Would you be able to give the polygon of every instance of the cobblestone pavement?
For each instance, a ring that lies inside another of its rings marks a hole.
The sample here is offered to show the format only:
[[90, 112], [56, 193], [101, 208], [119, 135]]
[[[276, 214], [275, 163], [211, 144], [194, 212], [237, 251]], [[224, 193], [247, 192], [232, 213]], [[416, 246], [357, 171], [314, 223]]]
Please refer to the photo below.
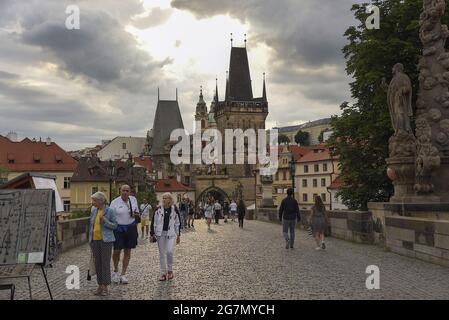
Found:
[[[286, 250], [279, 225], [257, 221], [245, 221], [245, 229], [239, 229], [237, 222], [212, 226], [212, 232], [207, 231], [204, 220], [196, 220], [195, 229], [187, 231], [182, 235], [181, 244], [175, 247], [174, 281], [158, 282], [159, 264], [157, 245], [146, 242], [142, 244], [133, 252], [128, 274], [129, 285], [112, 285], [109, 297], [96, 297], [92, 294], [96, 287], [95, 277], [92, 281], [86, 281], [89, 253], [87, 244], [60, 255], [54, 267], [48, 270], [48, 276], [54, 297], [58, 299], [276, 299], [449, 299], [449, 269], [436, 265], [394, 254], [375, 246], [357, 244], [332, 238], [327, 239], [327, 251], [314, 251], [314, 240], [304, 231], [297, 231], [296, 246], [294, 250]], [[78, 265], [81, 272], [81, 290], [67, 290], [65, 286], [66, 277], [65, 268], [69, 265]], [[367, 265], [377, 265], [380, 269], [380, 290], [367, 290], [365, 286], [367, 276], [365, 272]], [[34, 299], [49, 299], [40, 269], [33, 272], [32, 287]], [[28, 299], [27, 279], [16, 279], [16, 299]], [[0, 299], [8, 299], [7, 292], [0, 292]]]

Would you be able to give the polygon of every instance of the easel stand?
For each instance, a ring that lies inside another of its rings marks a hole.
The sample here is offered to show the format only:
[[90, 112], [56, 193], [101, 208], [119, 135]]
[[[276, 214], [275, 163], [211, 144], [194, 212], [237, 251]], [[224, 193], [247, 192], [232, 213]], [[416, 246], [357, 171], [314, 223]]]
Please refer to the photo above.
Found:
[[[0, 266], [0, 279], [10, 279], [23, 278], [27, 278], [29, 295], [30, 300], [32, 300], [31, 280], [31, 276], [36, 264], [24, 264], [22, 265], [8, 265]], [[42, 271], [47, 289], [51, 300], [53, 300], [53, 298], [50, 287], [48, 282], [47, 275], [44, 269], [44, 264], [39, 264]], [[14, 284], [8, 285], [10, 284], [6, 285], [14, 287]], [[13, 291], [11, 297], [13, 298], [14, 295]]]
[[[48, 292], [51, 300], [53, 300], [53, 298], [50, 287], [48, 282], [47, 275], [44, 269], [44, 265], [42, 263], [40, 266], [44, 277]], [[49, 266], [52, 267], [51, 263]]]

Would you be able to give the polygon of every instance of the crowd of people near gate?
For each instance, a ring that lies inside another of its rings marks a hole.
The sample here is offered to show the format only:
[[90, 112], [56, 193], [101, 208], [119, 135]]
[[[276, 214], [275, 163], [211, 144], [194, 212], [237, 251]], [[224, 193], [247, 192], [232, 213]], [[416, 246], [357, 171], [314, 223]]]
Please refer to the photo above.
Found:
[[[173, 264], [173, 251], [176, 244], [181, 244], [181, 229], [194, 229], [195, 221], [204, 217], [210, 232], [212, 223], [220, 224], [220, 218], [226, 223], [233, 222], [237, 219], [239, 223], [239, 228], [243, 229], [246, 208], [243, 199], [233, 200], [229, 203], [221, 202], [210, 195], [195, 205], [192, 199], [184, 197], [177, 206], [171, 193], [163, 194], [161, 203], [151, 205], [145, 198], [140, 206], [135, 196], [131, 195], [131, 188], [127, 185], [122, 185], [119, 190], [120, 195], [108, 204], [105, 194], [101, 192], [97, 192], [91, 196], [92, 204], [88, 237], [91, 250], [90, 274], [96, 274], [98, 288], [93, 294], [106, 297], [109, 293], [108, 288], [111, 283], [128, 285], [129, 281], [126, 275], [131, 258], [132, 250], [136, 248], [139, 238], [138, 227], [140, 223], [142, 241], [147, 239], [152, 243], [157, 243], [159, 251], [160, 269], [159, 281], [165, 281], [174, 279]], [[287, 196], [282, 202], [279, 208], [279, 218], [282, 223], [282, 230], [286, 243], [286, 249], [294, 249], [296, 223], [301, 220], [298, 203], [293, 196], [293, 189], [289, 188], [287, 192]], [[326, 227], [325, 207], [319, 195], [315, 200], [309, 225], [317, 243], [316, 251], [326, 249], [324, 238]], [[111, 257], [113, 264], [111, 273]]]

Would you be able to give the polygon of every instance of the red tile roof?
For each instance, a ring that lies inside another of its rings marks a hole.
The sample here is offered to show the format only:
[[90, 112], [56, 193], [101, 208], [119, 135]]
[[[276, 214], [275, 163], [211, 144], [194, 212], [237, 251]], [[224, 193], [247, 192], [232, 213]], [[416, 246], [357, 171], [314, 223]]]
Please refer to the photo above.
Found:
[[333, 180], [331, 184], [328, 188], [329, 189], [341, 189], [343, 187], [344, 183], [342, 178], [340, 177], [342, 176], [339, 176]]
[[155, 191], [158, 192], [178, 192], [182, 191], [187, 192], [187, 191], [191, 191], [195, 190], [182, 184], [175, 179], [161, 179], [156, 181], [155, 187]]
[[142, 166], [146, 168], [146, 169], [150, 174], [153, 170], [152, 165], [152, 158], [149, 156], [145, 156], [141, 157], [134, 157], [134, 162], [137, 164]]
[[290, 145], [292, 146], [289, 146], [291, 154], [292, 153], [294, 161], [296, 161], [296, 162], [307, 154], [314, 149], [311, 148], [313, 147], [306, 147], [295, 145]]
[[331, 158], [330, 154], [329, 149], [315, 149], [305, 155], [297, 161], [301, 163], [306, 162], [314, 162], [319, 161], [330, 160]]
[[51, 142], [48, 146], [46, 142], [34, 142], [27, 138], [26, 138], [19, 142], [14, 142], [0, 135], [0, 167], [4, 168], [11, 172], [56, 171], [74, 171], [77, 166], [77, 161], [55, 143]]

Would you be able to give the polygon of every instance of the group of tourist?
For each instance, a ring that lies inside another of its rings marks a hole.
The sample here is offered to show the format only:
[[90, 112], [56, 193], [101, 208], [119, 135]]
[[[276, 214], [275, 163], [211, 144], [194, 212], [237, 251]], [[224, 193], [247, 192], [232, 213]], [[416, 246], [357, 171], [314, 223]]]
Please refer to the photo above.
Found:
[[239, 223], [239, 227], [243, 229], [243, 221], [246, 214], [246, 208], [244, 203], [242, 199], [239, 200], [239, 204], [237, 204], [235, 200], [232, 200], [231, 204], [224, 203], [223, 206], [216, 200], [211, 196], [205, 201], [204, 207], [200, 202], [199, 208], [204, 214], [205, 219], [208, 226], [208, 230], [211, 230], [212, 219], [215, 218], [215, 224], [219, 224], [219, 219], [223, 216], [225, 224], [227, 222], [229, 213], [231, 221], [235, 222], [235, 216], [237, 215]]
[[[136, 198], [130, 194], [131, 190], [128, 185], [121, 185], [120, 190], [120, 195], [108, 205], [104, 193], [98, 192], [92, 195], [92, 207], [90, 217], [89, 239], [97, 277], [98, 287], [94, 294], [103, 296], [108, 295], [108, 287], [112, 282], [118, 284], [128, 284], [126, 273], [130, 262], [132, 249], [136, 248], [138, 241], [138, 220], [140, 220], [142, 233], [142, 239], [147, 239], [158, 244], [161, 274], [159, 280], [164, 281], [173, 279], [173, 252], [175, 244], [180, 244], [181, 229], [185, 227], [189, 228], [194, 226], [194, 202], [187, 197], [181, 200], [179, 211], [170, 193], [165, 193], [162, 198], [162, 204], [155, 208], [150, 224], [150, 211], [152, 207], [145, 199], [139, 208]], [[287, 192], [287, 196], [282, 202], [279, 208], [279, 218], [282, 224], [283, 235], [286, 242], [286, 249], [294, 249], [296, 221], [300, 219], [298, 202], [293, 198], [293, 189], [289, 188]], [[326, 227], [325, 207], [320, 197], [316, 196], [309, 223], [312, 229], [317, 245], [316, 250], [322, 250], [326, 248], [324, 238]], [[223, 208], [219, 202], [210, 196], [204, 205], [199, 205], [204, 212], [204, 218], [210, 231], [212, 219], [215, 215], [215, 223], [219, 223]], [[238, 204], [233, 200], [225, 210], [225, 217], [229, 212], [231, 220], [234, 221], [237, 214], [240, 229], [242, 227], [247, 208], [241, 198]], [[121, 271], [118, 270], [123, 250]], [[111, 255], [113, 263], [113, 272], [111, 273]], [[140, 219], [136, 219], [138, 215]]]
[[181, 213], [181, 224], [183, 228], [194, 228], [194, 214], [195, 208], [192, 200], [187, 197], [189, 196], [185, 196], [181, 201], [179, 206], [180, 208], [179, 209]]
[[[161, 275], [159, 281], [173, 280], [173, 255], [174, 243], [180, 244], [181, 217], [170, 193], [164, 193], [162, 200], [162, 205], [156, 208], [149, 226], [149, 218], [151, 207], [145, 200], [139, 209], [137, 199], [130, 195], [130, 187], [123, 184], [120, 188], [120, 196], [113, 200], [108, 207], [106, 196], [101, 192], [97, 192], [91, 196], [92, 200], [92, 207], [90, 217], [89, 240], [91, 247], [98, 287], [94, 294], [104, 296], [108, 295], [108, 287], [112, 282], [118, 284], [128, 284], [126, 273], [131, 257], [131, 251], [136, 248], [138, 241], [138, 234], [136, 218], [138, 214], [142, 225], [142, 238], [148, 238], [148, 231], [150, 235], [150, 242], [157, 242], [159, 250]], [[119, 272], [119, 266], [122, 250], [123, 256], [121, 272]], [[113, 263], [113, 272], [111, 273], [111, 254]]]
[[[108, 287], [111, 283], [122, 284], [129, 284], [126, 274], [131, 258], [131, 253], [138, 243], [138, 219], [141, 225], [142, 239], [147, 239], [158, 244], [161, 274], [159, 280], [164, 281], [174, 279], [173, 266], [173, 253], [174, 245], [180, 243], [181, 228], [194, 228], [194, 206], [193, 201], [186, 197], [181, 200], [179, 208], [175, 205], [171, 193], [165, 193], [162, 198], [162, 204], [155, 209], [150, 224], [150, 212], [152, 208], [145, 198], [139, 208], [136, 197], [130, 195], [132, 189], [127, 185], [121, 185], [120, 190], [120, 195], [111, 202], [108, 207], [106, 196], [101, 192], [97, 192], [91, 196], [92, 200], [92, 207], [90, 217], [89, 240], [91, 246], [98, 286], [95, 295], [108, 296]], [[213, 214], [218, 221], [222, 208], [219, 202], [210, 197], [204, 207], [206, 221], [209, 229]], [[238, 205], [233, 200], [229, 207], [229, 212], [233, 222], [235, 215], [238, 215], [239, 225], [243, 229], [243, 221], [245, 214], [245, 205], [241, 199]], [[113, 272], [110, 271], [111, 255], [113, 263]], [[121, 271], [118, 270], [123, 251]]]
[[[287, 191], [287, 197], [281, 201], [279, 209], [279, 219], [282, 223], [282, 229], [286, 244], [286, 249], [294, 249], [296, 221], [300, 221], [301, 217], [300, 216], [298, 201], [293, 196], [294, 191], [291, 187]], [[325, 250], [326, 248], [324, 237], [327, 225], [326, 221], [325, 208], [321, 197], [317, 195], [314, 200], [314, 204], [311, 209], [311, 215], [307, 224], [311, 227], [313, 235], [316, 241], [317, 246], [314, 250]]]

